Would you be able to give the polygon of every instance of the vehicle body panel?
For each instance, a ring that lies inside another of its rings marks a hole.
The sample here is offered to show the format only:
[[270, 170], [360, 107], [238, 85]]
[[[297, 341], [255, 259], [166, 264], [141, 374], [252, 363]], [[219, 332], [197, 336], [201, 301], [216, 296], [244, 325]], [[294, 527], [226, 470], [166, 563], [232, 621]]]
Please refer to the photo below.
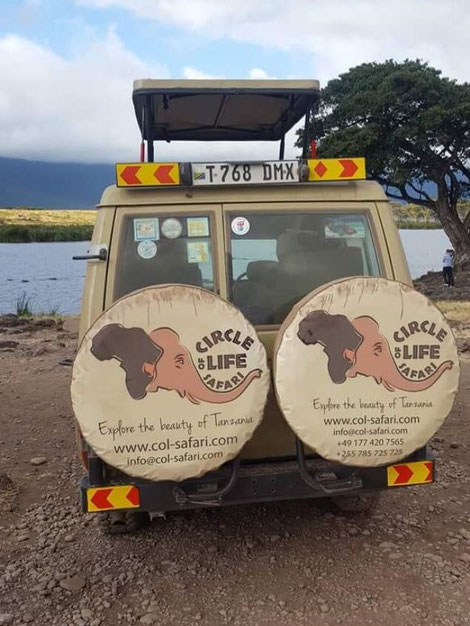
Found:
[[[109, 250], [107, 262], [88, 262], [80, 327], [80, 339], [96, 319], [115, 299], [115, 279], [119, 270], [119, 257], [123, 239], [123, 226], [127, 217], [154, 215], [170, 216], [201, 214], [209, 215], [211, 220], [215, 286], [215, 292], [225, 299], [229, 298], [227, 273], [229, 242], [227, 214], [274, 213], [279, 212], [359, 213], [366, 216], [371, 228], [382, 276], [411, 284], [403, 249], [388, 203], [381, 187], [376, 183], [369, 181], [356, 182], [300, 184], [280, 186], [261, 185], [254, 187], [218, 187], [191, 189], [182, 188], [138, 189], [119, 189], [113, 186], [105, 190], [97, 212], [97, 218], [92, 241], [93, 245], [106, 244]], [[240, 455], [242, 459], [283, 458], [295, 456], [295, 437], [281, 413], [271, 389], [266, 407], [263, 421]], [[267, 351], [268, 363], [272, 363], [274, 343], [278, 326], [263, 326], [256, 329]]]

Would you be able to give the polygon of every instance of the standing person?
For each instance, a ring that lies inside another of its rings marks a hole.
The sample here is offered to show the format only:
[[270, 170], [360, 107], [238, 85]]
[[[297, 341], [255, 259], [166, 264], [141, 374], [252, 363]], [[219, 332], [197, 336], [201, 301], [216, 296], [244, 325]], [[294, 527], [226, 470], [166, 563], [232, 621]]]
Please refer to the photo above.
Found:
[[443, 261], [443, 276], [445, 284], [449, 287], [454, 287], [454, 270], [453, 272], [454, 264], [454, 251], [451, 249], [447, 249], [444, 256]]

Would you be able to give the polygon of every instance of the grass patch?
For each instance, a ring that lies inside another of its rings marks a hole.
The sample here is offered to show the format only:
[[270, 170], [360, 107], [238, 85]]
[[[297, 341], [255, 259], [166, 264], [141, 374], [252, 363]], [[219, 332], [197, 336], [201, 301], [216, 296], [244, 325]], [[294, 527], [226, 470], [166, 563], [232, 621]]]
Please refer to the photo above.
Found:
[[54, 305], [56, 306], [52, 306], [48, 311], [46, 311], [40, 315], [45, 315], [45, 317], [61, 318], [62, 317], [60, 311], [60, 309], [58, 305]]
[[16, 299], [16, 315], [19, 317], [32, 317], [32, 309], [31, 298], [24, 292]]
[[449, 321], [458, 322], [468, 322], [470, 319], [470, 301], [441, 301], [435, 301], [438, 307]]
[[7, 243], [52, 242], [79, 241], [86, 241], [91, 239], [96, 213], [95, 211], [73, 210], [59, 210], [55, 211], [42, 209], [0, 209], [0, 242]]
[[398, 229], [416, 229], [423, 230], [442, 229], [442, 225], [437, 222], [419, 222], [407, 221], [395, 220], [396, 225]]
[[15, 313], [18, 317], [24, 318], [39, 319], [43, 318], [59, 320], [63, 319], [64, 316], [61, 314], [59, 305], [53, 305], [48, 309], [41, 312], [33, 312], [32, 299], [26, 292], [23, 292], [16, 298]]

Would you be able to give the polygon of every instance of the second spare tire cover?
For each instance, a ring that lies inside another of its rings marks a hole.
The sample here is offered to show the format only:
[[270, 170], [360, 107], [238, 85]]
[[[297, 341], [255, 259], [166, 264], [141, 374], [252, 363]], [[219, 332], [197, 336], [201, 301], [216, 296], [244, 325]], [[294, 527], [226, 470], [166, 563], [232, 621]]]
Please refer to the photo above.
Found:
[[424, 296], [405, 284], [380, 278], [359, 277], [329, 283], [314, 291], [295, 306], [280, 328], [275, 347], [274, 368], [275, 391], [282, 411], [290, 426], [301, 440], [324, 458], [352, 466], [376, 466], [399, 461], [427, 443], [449, 414], [458, 388], [459, 364], [456, 344], [451, 330], [441, 312]]
[[201, 475], [218, 467], [238, 453], [262, 419], [269, 385], [269, 373], [265, 350], [254, 329], [240, 311], [215, 294], [199, 288], [180, 285], [164, 285], [135, 292], [118, 301], [99, 317], [83, 338], [74, 364], [71, 393], [74, 411], [84, 437], [95, 453], [110, 465], [130, 475], [153, 480], [180, 480]]

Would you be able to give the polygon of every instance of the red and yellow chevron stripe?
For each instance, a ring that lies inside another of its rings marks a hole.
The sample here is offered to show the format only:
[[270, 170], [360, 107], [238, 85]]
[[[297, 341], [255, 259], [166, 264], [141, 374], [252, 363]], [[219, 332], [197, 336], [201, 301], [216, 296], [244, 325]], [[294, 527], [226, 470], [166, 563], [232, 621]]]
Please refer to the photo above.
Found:
[[387, 483], [389, 487], [429, 483], [433, 482], [434, 476], [434, 465], [433, 461], [418, 461], [416, 462], [406, 463], [394, 465], [387, 467]]
[[140, 187], [171, 186], [180, 185], [180, 179], [179, 164], [175, 162], [171, 163], [132, 163], [116, 164], [116, 183], [118, 187]]
[[138, 508], [140, 505], [140, 496], [139, 489], [133, 485], [121, 485], [112, 487], [87, 488], [87, 508], [88, 512], [93, 512], [117, 509], [123, 509]]

